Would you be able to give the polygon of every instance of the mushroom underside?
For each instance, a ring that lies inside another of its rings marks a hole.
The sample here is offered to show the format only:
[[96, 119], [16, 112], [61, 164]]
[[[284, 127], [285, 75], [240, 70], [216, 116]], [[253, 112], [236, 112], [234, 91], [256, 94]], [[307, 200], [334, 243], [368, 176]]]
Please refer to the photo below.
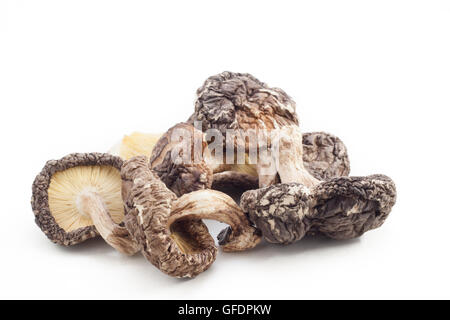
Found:
[[121, 159], [110, 154], [94, 153], [78, 153], [69, 155], [59, 160], [48, 161], [33, 183], [32, 190], [33, 195], [31, 203], [36, 223], [52, 242], [66, 246], [74, 245], [82, 242], [99, 234], [88, 212], [82, 210], [80, 204], [81, 196], [88, 193], [95, 194], [101, 201], [114, 223], [119, 224], [123, 219], [123, 208], [120, 195], [120, 170], [122, 163]]

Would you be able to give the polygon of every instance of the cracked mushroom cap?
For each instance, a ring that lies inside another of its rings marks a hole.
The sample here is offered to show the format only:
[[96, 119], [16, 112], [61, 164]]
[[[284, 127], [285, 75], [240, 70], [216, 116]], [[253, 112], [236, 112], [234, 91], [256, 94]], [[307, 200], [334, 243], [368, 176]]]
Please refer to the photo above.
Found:
[[[296, 182], [311, 186], [319, 182], [304, 168], [302, 139], [297, 116], [295, 103], [283, 90], [276, 88], [271, 88], [251, 75], [242, 73], [223, 72], [223, 73], [210, 77], [205, 81], [202, 87], [197, 90], [197, 97], [194, 114], [188, 119], [188, 123], [201, 122], [203, 132], [209, 129], [216, 129], [221, 132], [224, 140], [229, 129], [237, 130], [233, 139], [234, 147], [245, 146], [246, 153], [250, 153], [250, 147], [247, 143], [247, 136], [254, 132], [258, 138], [258, 143], [265, 143], [270, 149], [277, 144], [281, 147], [285, 146], [284, 151], [277, 152], [271, 150], [263, 155], [259, 152], [256, 169], [258, 176], [259, 187], [263, 187], [281, 182], [285, 183]], [[270, 169], [276, 162], [276, 170]]]
[[348, 176], [350, 172], [350, 164], [346, 146], [344, 144], [337, 136], [323, 132], [302, 133], [303, 151], [303, 162], [307, 171], [318, 180], [326, 180], [337, 177]]
[[202, 221], [193, 219], [176, 221], [169, 221], [171, 214], [173, 202], [177, 200], [176, 195], [168, 189], [155, 173], [150, 170], [148, 164], [148, 158], [140, 156], [126, 161], [121, 172], [123, 183], [122, 194], [125, 204], [126, 214], [125, 225], [132, 236], [139, 245], [140, 250], [149, 261], [164, 273], [176, 277], [194, 277], [209, 268], [216, 258], [217, 250], [213, 239], [208, 232], [207, 228]]
[[[178, 196], [194, 191], [211, 188], [213, 178], [213, 174], [212, 170], [205, 160], [205, 156], [204, 151], [208, 148], [203, 133], [192, 126], [185, 123], [179, 123], [167, 131], [156, 143], [153, 149], [150, 159], [150, 167], [166, 185], [171, 190]], [[173, 157], [177, 150], [179, 158], [175, 159]]]
[[84, 210], [82, 198], [84, 194], [93, 192], [101, 196], [102, 202], [106, 207], [113, 221], [118, 224], [122, 222], [124, 215], [123, 204], [121, 198], [121, 186], [120, 171], [122, 164], [122, 159], [109, 154], [95, 153], [75, 153], [64, 157], [59, 160], [48, 161], [32, 185], [32, 198], [31, 203], [36, 223], [51, 241], [61, 245], [68, 246], [80, 243], [99, 234], [89, 213]]
[[270, 130], [281, 126], [290, 125], [298, 125], [298, 120], [295, 111], [295, 102], [282, 90], [278, 88], [271, 88], [251, 75], [246, 73], [221, 72], [220, 74], [209, 77], [197, 91], [197, 99], [195, 105], [195, 112], [188, 121], [191, 125], [195, 121], [202, 121], [203, 131], [210, 128], [217, 129], [225, 136], [227, 129], [255, 129], [255, 126], [261, 129], [265, 129]]
[[268, 242], [286, 244], [292, 243], [301, 239], [306, 235], [319, 233], [334, 239], [349, 239], [361, 236], [367, 231], [380, 227], [386, 219], [396, 201], [396, 190], [394, 182], [388, 177], [383, 175], [374, 175], [365, 177], [344, 177], [334, 178], [310, 188], [297, 183], [275, 185], [260, 189], [248, 191], [241, 196], [241, 208], [248, 214], [251, 221], [261, 230], [264, 237]]

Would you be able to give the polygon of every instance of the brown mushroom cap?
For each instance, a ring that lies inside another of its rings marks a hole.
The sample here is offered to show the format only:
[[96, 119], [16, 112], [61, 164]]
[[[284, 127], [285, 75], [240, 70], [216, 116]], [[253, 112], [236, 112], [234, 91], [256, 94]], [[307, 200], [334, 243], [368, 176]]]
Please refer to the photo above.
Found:
[[217, 249], [212, 238], [209, 234], [206, 226], [199, 220], [194, 219], [175, 221], [170, 221], [173, 202], [177, 200], [176, 195], [168, 189], [158, 176], [149, 169], [147, 157], [139, 156], [126, 161], [121, 172], [123, 183], [123, 197], [125, 204], [126, 215], [125, 224], [129, 232], [138, 244], [143, 255], [154, 265], [166, 274], [176, 277], [193, 277], [208, 269], [215, 259], [217, 254]]
[[265, 239], [270, 242], [275, 243], [288, 244], [302, 239], [305, 235], [319, 233], [334, 239], [350, 239], [360, 236], [367, 231], [381, 226], [387, 217], [396, 201], [396, 190], [394, 182], [388, 177], [383, 175], [373, 175], [365, 177], [344, 177], [334, 178], [319, 184], [310, 189], [301, 184], [296, 183], [275, 185], [260, 189], [245, 192], [241, 199], [241, 206], [248, 215], [250, 219], [262, 232]]
[[256, 126], [261, 129], [271, 130], [277, 127], [288, 125], [298, 125], [298, 120], [295, 111], [295, 102], [282, 90], [278, 88], [271, 88], [251, 75], [246, 73], [221, 72], [220, 74], [209, 77], [197, 91], [197, 100], [195, 104], [195, 112], [188, 121], [191, 125], [195, 121], [202, 121], [203, 127], [203, 131], [210, 128], [217, 129], [225, 136], [227, 129], [255, 129]]
[[343, 142], [337, 137], [331, 134], [320, 132], [313, 132], [309, 133], [303, 133], [302, 137], [303, 145], [303, 162], [306, 169], [308, 171], [318, 180], [326, 180], [337, 177], [348, 176], [350, 172], [350, 164], [347, 150]]
[[[246, 136], [252, 131], [256, 132], [260, 142], [264, 142], [270, 148], [278, 143], [283, 150], [279, 152], [270, 152], [263, 156], [259, 154], [256, 168], [258, 176], [259, 188], [280, 182], [284, 183], [297, 182], [310, 186], [319, 182], [304, 168], [302, 157], [302, 140], [296, 110], [295, 102], [282, 90], [278, 88], [272, 88], [249, 74], [241, 73], [223, 72], [223, 73], [210, 77], [205, 81], [202, 87], [197, 90], [197, 97], [194, 114], [188, 119], [188, 123], [201, 122], [203, 131], [210, 129], [216, 129], [220, 131], [225, 140], [228, 129], [241, 130], [242, 134], [238, 134], [233, 138], [235, 146], [244, 146], [248, 154], [250, 148], [246, 141]], [[266, 170], [276, 163], [276, 170]], [[274, 134], [281, 138], [276, 138]]]
[[[207, 146], [202, 133], [190, 125], [183, 123], [179, 123], [167, 131], [157, 142], [153, 149], [150, 161], [150, 166], [166, 185], [171, 190], [178, 196], [197, 190], [207, 189], [211, 188], [213, 171], [205, 161], [203, 153]], [[189, 157], [188, 161], [174, 162], [172, 156], [172, 151], [176, 148], [180, 148], [179, 156], [181, 160], [184, 156]], [[190, 155], [183, 155], [183, 143], [189, 148]], [[199, 137], [200, 150], [195, 150], [195, 139]], [[180, 135], [184, 138], [181, 140], [176, 140]]]
[[[109, 240], [120, 246], [125, 246], [127, 241], [126, 230], [118, 225], [123, 219], [124, 215], [121, 197], [121, 187], [120, 170], [123, 162], [120, 158], [109, 154], [95, 153], [75, 153], [64, 157], [59, 160], [48, 161], [33, 183], [32, 190], [33, 194], [31, 203], [36, 223], [52, 242], [66, 246], [74, 245], [96, 236], [104, 230], [111, 236]], [[96, 218], [105, 219], [108, 224], [102, 224], [102, 231], [94, 226], [95, 220], [90, 214], [92, 209], [99, 211]]]

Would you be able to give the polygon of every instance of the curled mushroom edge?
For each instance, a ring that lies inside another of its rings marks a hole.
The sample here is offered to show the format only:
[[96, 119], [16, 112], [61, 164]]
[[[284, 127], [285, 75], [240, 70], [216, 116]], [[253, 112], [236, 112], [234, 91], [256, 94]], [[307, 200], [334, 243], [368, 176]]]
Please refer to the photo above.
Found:
[[137, 247], [121, 223], [124, 217], [123, 205], [120, 193], [121, 184], [120, 171], [123, 162], [121, 158], [106, 153], [74, 153], [57, 160], [49, 160], [34, 181], [32, 188], [33, 195], [31, 203], [36, 223], [52, 242], [66, 246], [71, 246], [83, 242], [100, 234], [106, 242], [120, 252], [128, 255], [132, 255], [137, 252]]
[[231, 252], [248, 250], [256, 246], [261, 241], [261, 234], [257, 229], [250, 225], [248, 220], [241, 208], [237, 205], [233, 199], [224, 193], [213, 190], [200, 190], [186, 194], [174, 201], [171, 216], [169, 220], [169, 224], [180, 219], [187, 219], [191, 218], [215, 220], [229, 225], [229, 227], [223, 230], [219, 235], [219, 243], [225, 252]]

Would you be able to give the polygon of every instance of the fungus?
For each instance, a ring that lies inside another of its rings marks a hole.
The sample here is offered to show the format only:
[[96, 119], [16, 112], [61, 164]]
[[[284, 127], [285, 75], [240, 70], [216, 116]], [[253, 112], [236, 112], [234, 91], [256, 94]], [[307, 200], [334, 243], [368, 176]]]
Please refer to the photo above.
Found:
[[100, 234], [105, 240], [109, 244], [119, 251], [126, 254], [134, 254], [137, 248], [134, 242], [130, 239], [127, 231], [121, 223], [124, 217], [123, 203], [121, 197], [121, 183], [120, 172], [122, 160], [118, 157], [109, 154], [93, 153], [75, 153], [58, 160], [48, 161], [33, 183], [32, 190], [33, 194], [31, 203], [36, 223], [52, 242], [66, 246], [75, 245]]
[[338, 177], [322, 182], [310, 189], [300, 183], [279, 184], [256, 190], [251, 190], [244, 193], [241, 199], [241, 208], [248, 214], [251, 221], [261, 230], [264, 237], [268, 242], [274, 243], [289, 244], [301, 239], [306, 235], [322, 234], [333, 239], [349, 239], [361, 236], [365, 232], [381, 226], [386, 219], [396, 201], [396, 190], [394, 182], [388, 177], [383, 175], [374, 175], [365, 177]]
[[[320, 232], [334, 238], [346, 238], [358, 236], [366, 231], [381, 225], [395, 202], [395, 186], [388, 177], [379, 175], [362, 178], [335, 177], [347, 175], [350, 167], [345, 147], [340, 140], [333, 136], [321, 133], [312, 133], [302, 137], [295, 109], [295, 102], [281, 89], [270, 87], [249, 74], [224, 72], [207, 79], [198, 91], [194, 114], [189, 118], [188, 123], [202, 122], [202, 130], [218, 129], [225, 137], [228, 129], [241, 130], [244, 135], [237, 135], [235, 146], [245, 147], [247, 154], [249, 149], [246, 140], [245, 133], [255, 129], [266, 134], [268, 152], [259, 155], [256, 167], [260, 189], [247, 191], [242, 195], [241, 206], [256, 226], [261, 229], [264, 237], [270, 242], [290, 243], [301, 238], [308, 232]], [[328, 218], [319, 228], [312, 227], [318, 225], [304, 217], [312, 216], [318, 219], [329, 216], [333, 212], [338, 212], [337, 216]], [[325, 228], [333, 225], [335, 229], [331, 231]], [[376, 190], [373, 196], [368, 190]], [[221, 183], [226, 180], [221, 176]], [[318, 209], [322, 203], [322, 209]]]
[[323, 180], [330, 179], [335, 177], [348, 176], [350, 172], [350, 165], [346, 147], [342, 141], [337, 136], [322, 132], [314, 132], [310, 133], [305, 133], [302, 135], [303, 147], [303, 162], [306, 169], [308, 171], [318, 180]]
[[150, 160], [150, 166], [157, 174], [170, 190], [171, 189], [178, 197], [186, 193], [211, 187], [212, 181], [212, 170], [206, 161], [205, 156], [207, 156], [204, 151], [208, 148], [204, 138], [203, 133], [188, 124], [183, 123], [179, 123], [162, 135], [155, 145]]
[[[302, 142], [298, 119], [295, 111], [296, 107], [295, 102], [282, 90], [278, 88], [272, 88], [249, 74], [241, 73], [224, 72], [217, 75], [209, 77], [197, 91], [197, 97], [194, 114], [189, 118], [188, 123], [201, 122], [203, 131], [210, 129], [217, 129], [225, 138], [229, 129], [236, 130], [247, 133], [253, 130], [258, 132], [259, 138], [266, 140], [269, 150], [274, 142], [270, 138], [274, 133], [280, 137], [280, 147], [285, 149], [279, 152], [270, 152], [265, 156], [260, 155], [256, 165], [258, 176], [259, 186], [262, 187], [277, 183], [299, 182], [311, 187], [319, 182], [304, 168], [302, 157]], [[249, 148], [244, 137], [236, 136], [235, 145], [245, 146], [245, 151], [249, 153]], [[276, 169], [268, 172], [267, 167], [276, 164]], [[290, 139], [283, 139], [286, 135]], [[296, 150], [292, 153], [292, 149]]]
[[230, 236], [224, 239], [224, 248], [232, 250], [244, 250], [257, 244], [260, 239], [255, 229], [249, 225], [239, 207], [227, 196], [211, 190], [202, 190], [190, 193], [179, 198], [171, 191], [165, 185], [153, 171], [148, 167], [148, 159], [144, 156], [139, 156], [126, 161], [122, 168], [121, 174], [123, 182], [122, 193], [126, 212], [125, 225], [143, 254], [149, 261], [163, 272], [174, 277], [193, 277], [208, 269], [216, 258], [217, 250], [207, 228], [200, 219], [207, 217], [216, 218], [230, 224], [233, 229]]
[[251, 75], [244, 73], [223, 72], [223, 73], [209, 77], [197, 91], [197, 99], [195, 103], [195, 112], [187, 122], [201, 121], [203, 131], [210, 129], [218, 129], [225, 138], [227, 129], [231, 129], [235, 130], [240, 129], [248, 130], [255, 129], [255, 125], [259, 128], [270, 130], [279, 127], [289, 125], [298, 125], [298, 120], [295, 111], [295, 102], [282, 90], [278, 88], [271, 88]]
[[[285, 182], [255, 190], [247, 191], [242, 195], [240, 205], [249, 218], [261, 231], [267, 241], [286, 244], [294, 242], [305, 236], [308, 232], [313, 233], [317, 232], [336, 239], [345, 239], [357, 237], [369, 230], [379, 227], [384, 221], [395, 203], [396, 195], [395, 186], [392, 180], [386, 176], [378, 175], [363, 177], [334, 177], [330, 179], [327, 177], [342, 173], [346, 174], [349, 170], [348, 160], [342, 147], [334, 138], [328, 136], [330, 145], [334, 148], [338, 145], [337, 152], [331, 157], [324, 156], [310, 159], [311, 163], [315, 163], [316, 169], [315, 173], [318, 178], [324, 177], [324, 181], [317, 180], [313, 186], [303, 183], [304, 169], [300, 167], [285, 167], [286, 172], [278, 171], [282, 180], [285, 175]], [[281, 163], [288, 158], [300, 158], [303, 154], [296, 142], [300, 138], [295, 134], [291, 134], [287, 131], [281, 135], [279, 158]], [[320, 150], [329, 155], [330, 147], [317, 147], [326, 144], [313, 133], [308, 139], [312, 141], [309, 151]], [[328, 168], [332, 170], [327, 171], [322, 168]]]

